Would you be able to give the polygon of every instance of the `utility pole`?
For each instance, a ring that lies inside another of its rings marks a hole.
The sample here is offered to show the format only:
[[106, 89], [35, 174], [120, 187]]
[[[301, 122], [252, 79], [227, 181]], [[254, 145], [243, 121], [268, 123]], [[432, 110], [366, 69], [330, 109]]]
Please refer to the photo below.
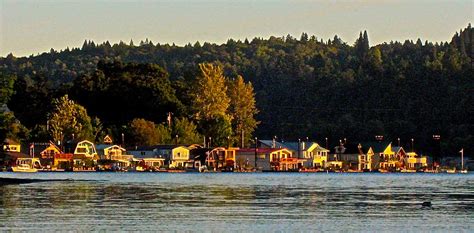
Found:
[[257, 171], [257, 153], [258, 139], [259, 138], [255, 137], [255, 159], [254, 157], [255, 162], [254, 163], [255, 171]]
[[298, 160], [300, 157], [301, 143], [301, 139], [298, 139], [298, 156], [297, 154], [298, 158], [297, 156]]

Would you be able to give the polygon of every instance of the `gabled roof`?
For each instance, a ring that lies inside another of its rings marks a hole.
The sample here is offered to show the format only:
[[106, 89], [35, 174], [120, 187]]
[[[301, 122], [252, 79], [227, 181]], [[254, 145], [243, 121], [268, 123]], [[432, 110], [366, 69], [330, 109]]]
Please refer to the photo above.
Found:
[[[34, 153], [35, 156], [39, 156], [42, 152], [51, 146], [53, 147], [60, 152], [61, 152], [61, 149], [52, 142], [51, 141], [48, 143], [33, 143], [33, 147]], [[25, 151], [29, 151], [30, 147], [28, 147]], [[32, 144], [28, 145], [31, 146], [31, 145]]]
[[96, 146], [96, 150], [103, 150], [108, 148], [113, 147], [115, 146], [120, 148], [121, 150], [125, 151], [125, 149], [118, 145], [106, 144], [99, 144], [97, 145]]
[[[258, 139], [259, 143], [271, 148], [273, 147], [273, 140], [259, 140]], [[284, 144], [280, 142], [276, 141], [275, 142], [275, 148], [285, 148], [288, 147]], [[296, 147], [297, 149], [297, 146]]]
[[316, 145], [318, 145], [315, 150], [319, 152], [329, 152], [331, 151], [323, 147], [318, 144]]
[[402, 148], [404, 147], [394, 146], [396, 147], [392, 146], [392, 151], [396, 153], [400, 151], [401, 150], [403, 150], [404, 152], [406, 151]]
[[103, 140], [103, 143], [108, 144], [112, 144], [113, 142], [112, 138], [108, 135], [106, 135]]
[[[318, 150], [319, 151], [323, 151], [327, 149], [322, 147], [317, 143], [315, 142], [305, 142], [307, 141], [299, 142], [279, 142], [275, 141], [275, 147], [273, 148], [286, 148], [290, 150], [297, 151], [299, 150], [304, 151], [316, 144], [318, 147], [323, 148]], [[273, 144], [273, 140], [259, 140], [260, 143], [268, 147], [272, 148]], [[304, 150], [303, 147], [303, 143], [304, 145]], [[300, 144], [300, 146], [297, 145]]]
[[364, 150], [366, 153], [369, 147], [371, 147], [374, 153], [381, 153], [389, 146], [391, 142], [386, 141], [382, 141], [380, 142], [369, 142], [361, 143], [362, 146], [367, 148], [367, 150]]

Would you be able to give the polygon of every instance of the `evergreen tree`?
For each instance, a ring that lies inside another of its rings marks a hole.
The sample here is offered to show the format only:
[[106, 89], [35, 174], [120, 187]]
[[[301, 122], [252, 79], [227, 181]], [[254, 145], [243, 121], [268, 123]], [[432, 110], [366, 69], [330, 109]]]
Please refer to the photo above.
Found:
[[369, 43], [368, 38], [367, 31], [364, 31], [364, 33], [360, 32], [359, 37], [356, 41], [355, 46], [356, 54], [358, 55], [359, 59], [363, 60], [367, 54], [369, 50]]
[[307, 42], [309, 38], [307, 33], [303, 32], [300, 38], [300, 41], [303, 42]]
[[369, 47], [369, 42], [368, 35], [366, 30], [364, 30], [363, 39], [363, 44], [362, 42], [363, 48], [363, 50], [365, 54], [369, 51], [370, 45]]
[[466, 34], [462, 33], [461, 32], [459, 39], [459, 51], [462, 57], [463, 56], [467, 56], [467, 54], [465, 44], [464, 35]]

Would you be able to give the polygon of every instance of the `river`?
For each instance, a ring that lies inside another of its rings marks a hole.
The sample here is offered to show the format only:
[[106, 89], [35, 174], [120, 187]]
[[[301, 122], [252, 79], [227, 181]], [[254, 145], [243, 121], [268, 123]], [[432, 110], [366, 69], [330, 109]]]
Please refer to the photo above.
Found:
[[[0, 231], [158, 231], [197, 232], [305, 232], [335, 231], [368, 232], [432, 231], [447, 232], [474, 232], [474, 174], [409, 174], [301, 173], [183, 173], [179, 174], [163, 173], [43, 173], [27, 174], [0, 172], [0, 177], [34, 178], [41, 179], [68, 179], [72, 180], [0, 186]], [[431, 202], [431, 207], [421, 206], [426, 201]]]

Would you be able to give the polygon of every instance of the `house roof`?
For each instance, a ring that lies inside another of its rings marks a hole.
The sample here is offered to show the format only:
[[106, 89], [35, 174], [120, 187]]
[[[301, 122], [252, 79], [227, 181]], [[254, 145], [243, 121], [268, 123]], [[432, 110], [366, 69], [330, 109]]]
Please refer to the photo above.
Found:
[[396, 153], [397, 152], [403, 149], [403, 147], [397, 146], [392, 146], [392, 151]]
[[[351, 144], [353, 143], [349, 144], [346, 144], [342, 145], [344, 149], [342, 154], [358, 154], [360, 153], [359, 148], [359, 143], [355, 144]], [[340, 147], [339, 145], [335, 147], [334, 152], [335, 154], [337, 151], [336, 147], [337, 148]]]
[[[279, 142], [275, 141], [275, 148], [286, 148], [290, 150], [297, 151], [298, 151], [299, 148], [298, 147], [299, 142]], [[300, 150], [302, 151], [306, 150], [315, 144], [319, 145], [318, 146], [318, 148], [322, 148], [323, 149], [318, 149], [318, 151], [323, 151], [327, 149], [322, 147], [317, 143], [315, 142], [300, 142]], [[273, 140], [259, 140], [260, 143], [265, 145], [271, 148], [273, 145]], [[304, 149], [303, 148], [303, 143], [305, 144]]]
[[[391, 142], [385, 141], [382, 141], [378, 142], [369, 142], [361, 143], [362, 146], [367, 148], [367, 151], [369, 147], [372, 147], [374, 153], [380, 153], [384, 151], [385, 149]], [[366, 151], [365, 149], [364, 151]]]
[[[54, 143], [50, 142], [46, 143], [33, 143], [33, 147], [34, 153], [35, 156], [39, 156], [41, 152], [42, 152], [46, 149], [50, 147], [51, 145], [55, 147], [57, 150], [61, 151]], [[25, 151], [29, 151], [30, 147], [27, 147]], [[30, 145], [31, 147], [31, 144]]]
[[[272, 146], [273, 148], [273, 140], [259, 140], [260, 144], [262, 144], [271, 148]], [[288, 147], [284, 144], [280, 142], [276, 141], [275, 142], [275, 148], [285, 148]], [[296, 147], [297, 149], [297, 146]]]
[[126, 150], [118, 145], [108, 144], [99, 144], [95, 146], [96, 148], [96, 150], [103, 150], [110, 147], [116, 146], [122, 149], [122, 150]]
[[12, 139], [6, 138], [3, 142], [4, 144], [13, 145], [20, 145], [20, 143]]
[[145, 146], [131, 147], [127, 148], [127, 150], [132, 151], [152, 151], [156, 149], [157, 150], [170, 150], [179, 147], [188, 147], [185, 145], [154, 145], [152, 146]]
[[20, 158], [29, 158], [32, 156], [19, 152], [14, 152], [8, 151], [6, 152], [2, 152], [2, 153], [4, 156], [5, 160], [11, 159], [11, 158], [15, 159]]
[[[257, 153], [269, 153], [277, 151], [287, 149], [285, 150], [289, 150], [286, 148], [257, 148]], [[255, 152], [256, 149], [254, 148], [242, 148], [237, 150], [239, 152]]]
[[318, 146], [316, 147], [316, 151], [325, 152], [329, 152], [330, 150], [323, 147], [316, 143]]

